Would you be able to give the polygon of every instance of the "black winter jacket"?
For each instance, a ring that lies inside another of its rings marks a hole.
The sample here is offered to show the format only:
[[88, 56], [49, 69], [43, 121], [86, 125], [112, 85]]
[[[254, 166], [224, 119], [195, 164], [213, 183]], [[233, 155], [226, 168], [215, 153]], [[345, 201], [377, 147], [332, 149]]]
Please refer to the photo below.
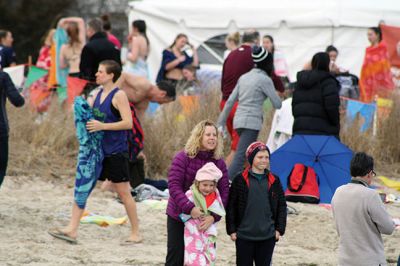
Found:
[[8, 73], [4, 72], [0, 69], [0, 137], [8, 137], [9, 128], [6, 107], [6, 103], [7, 97], [14, 106], [19, 107], [23, 106], [25, 102], [24, 98], [20, 94], [12, 81]]
[[[231, 185], [228, 204], [226, 212], [226, 227], [228, 235], [237, 232], [237, 228], [239, 227], [244, 215], [246, 209], [249, 189], [248, 182], [248, 167], [244, 172], [236, 176]], [[268, 186], [269, 198], [275, 229], [282, 235], [284, 235], [286, 226], [287, 214], [287, 206], [282, 186], [278, 177], [267, 171], [268, 179]]]
[[294, 118], [293, 131], [293, 135], [300, 134], [323, 135], [332, 135], [339, 136], [340, 127], [339, 106], [340, 105], [339, 92], [340, 87], [338, 82], [330, 73], [316, 70], [311, 70], [307, 71], [301, 71], [297, 73], [297, 84], [293, 93], [292, 106], [292, 111]]
[[80, 78], [95, 82], [95, 75], [98, 69], [99, 63], [104, 60], [113, 60], [121, 65], [120, 51], [114, 44], [109, 41], [105, 32], [97, 32], [91, 37], [89, 41], [84, 47], [81, 54], [80, 69]]

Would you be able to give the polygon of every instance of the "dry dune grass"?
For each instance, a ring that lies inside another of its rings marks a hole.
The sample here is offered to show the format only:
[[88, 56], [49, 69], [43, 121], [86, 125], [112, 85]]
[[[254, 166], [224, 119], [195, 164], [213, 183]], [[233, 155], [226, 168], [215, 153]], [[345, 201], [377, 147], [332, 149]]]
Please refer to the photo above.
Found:
[[373, 135], [372, 128], [363, 133], [359, 132], [359, 129], [363, 121], [358, 117], [353, 124], [346, 126], [344, 122], [346, 117], [341, 117], [342, 124], [340, 137], [342, 142], [349, 146], [354, 151], [364, 151], [372, 155], [375, 159], [377, 166], [381, 174], [398, 177], [400, 174], [400, 146], [398, 143], [398, 136], [400, 136], [400, 100], [399, 95], [393, 96], [393, 106], [390, 114], [385, 118], [378, 116], [376, 135]]
[[[43, 122], [39, 124], [34, 122], [39, 116], [30, 111], [28, 106], [21, 109], [10, 107], [8, 109], [11, 126], [10, 141], [10, 155], [8, 175], [23, 175], [53, 177], [74, 177], [78, 144], [76, 140], [72, 113], [61, 110], [56, 103], [51, 108]], [[220, 111], [219, 106], [220, 94], [218, 89], [209, 94], [200, 96], [198, 106], [193, 108], [191, 112], [185, 112], [178, 101], [162, 106], [160, 112], [154, 117], [148, 117], [142, 122], [145, 132], [145, 153], [147, 157], [147, 175], [152, 178], [165, 178], [171, 161], [175, 153], [183, 148], [194, 125], [204, 119], [216, 120]], [[397, 139], [400, 134], [400, 101], [398, 97], [394, 100], [392, 112], [386, 120], [380, 121], [376, 136], [372, 136], [372, 129], [362, 134], [358, 129], [361, 123], [359, 120], [349, 126], [345, 126], [343, 116], [342, 121], [341, 141], [355, 151], [364, 151], [373, 155], [376, 159], [380, 173], [390, 176], [400, 176], [400, 146]], [[265, 115], [264, 125], [258, 139], [265, 141], [268, 135], [272, 118], [272, 111]], [[225, 142], [225, 150], [227, 155], [229, 148], [229, 137]]]
[[209, 119], [216, 122], [219, 112], [219, 93], [214, 92], [207, 95], [200, 95], [198, 98], [198, 103], [189, 113], [184, 111], [179, 101], [161, 106], [161, 111], [157, 117], [153, 119], [148, 117], [143, 121], [143, 125], [145, 133], [145, 152], [148, 162], [147, 172], [150, 177], [155, 178], [166, 177], [169, 165], [175, 153], [183, 148], [189, 136], [191, 131], [196, 124], [202, 120]]
[[[76, 139], [73, 118], [73, 114], [69, 112], [65, 112], [59, 108], [55, 103], [50, 109], [47, 116], [42, 118], [38, 114], [31, 112], [28, 106], [18, 109], [12, 107], [8, 109], [10, 124], [10, 158], [9, 162], [8, 175], [15, 175], [55, 177], [74, 176], [75, 170], [76, 157], [78, 149], [78, 144]], [[41, 123], [34, 122], [42, 119]]]

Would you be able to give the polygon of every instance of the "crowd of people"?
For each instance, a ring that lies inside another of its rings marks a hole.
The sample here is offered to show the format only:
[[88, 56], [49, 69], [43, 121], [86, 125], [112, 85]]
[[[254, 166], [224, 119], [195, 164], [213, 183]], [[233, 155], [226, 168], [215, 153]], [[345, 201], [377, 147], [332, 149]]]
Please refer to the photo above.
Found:
[[[221, 112], [216, 123], [209, 120], [202, 121], [195, 126], [182, 151], [178, 152], [173, 159], [168, 174], [169, 197], [167, 209], [167, 250], [166, 265], [214, 265], [217, 260], [216, 251], [217, 223], [225, 216], [227, 233], [236, 244], [236, 265], [270, 265], [275, 245], [285, 233], [287, 214], [285, 195], [279, 177], [270, 171], [269, 163], [271, 152], [265, 143], [257, 141], [264, 119], [264, 101], [269, 98], [275, 110], [287, 105], [293, 116], [292, 135], [329, 135], [340, 139], [339, 96], [349, 92], [350, 97], [358, 97], [358, 92], [346, 87], [347, 77], [355, 78], [335, 64], [339, 51], [331, 44], [325, 51], [316, 53], [297, 75], [297, 83], [291, 89], [288, 69], [283, 53], [275, 47], [274, 38], [270, 35], [261, 36], [257, 30], [248, 30], [242, 36], [237, 32], [227, 36], [221, 82], [222, 98], [220, 104]], [[50, 91], [55, 69], [58, 83], [66, 83], [66, 77], [76, 77], [88, 81], [83, 92], [94, 118], [85, 125], [89, 133], [102, 132], [101, 150], [104, 155], [98, 180], [105, 181], [105, 187], [117, 193], [126, 210], [131, 226], [131, 234], [122, 244], [127, 245], [142, 242], [136, 206], [131, 194], [131, 186], [143, 171], [144, 161], [141, 121], [150, 102], [162, 104], [175, 100], [179, 85], [183, 82], [194, 84], [199, 61], [197, 52], [185, 33], [178, 34], [171, 45], [163, 51], [160, 67], [155, 85], [150, 80], [146, 60], [152, 48], [146, 33], [146, 23], [142, 20], [134, 20], [128, 37], [129, 53], [121, 60], [119, 40], [111, 33], [111, 24], [108, 16], [89, 20], [86, 25], [82, 18], [70, 17], [61, 19], [55, 28], [47, 32], [36, 66], [50, 70], [49, 74], [36, 82], [31, 89], [48, 93], [37, 107], [38, 112], [45, 112], [52, 97]], [[358, 265], [360, 258], [375, 265], [386, 265], [380, 233], [391, 234], [395, 226], [375, 191], [368, 188], [374, 174], [373, 158], [363, 153], [356, 153], [351, 163], [352, 182], [338, 189], [332, 202], [334, 216], [339, 236], [339, 263], [345, 265]], [[0, 186], [5, 175], [8, 158], [8, 123], [4, 104], [7, 97], [15, 106], [23, 106], [24, 100], [5, 72], [0, 71], [0, 171]], [[77, 240], [79, 224], [84, 210], [74, 201], [69, 224], [65, 227], [48, 230], [53, 237], [75, 244]], [[0, 31], [0, 51], [2, 68], [17, 64], [10, 31]], [[361, 89], [361, 96], [366, 101], [377, 93], [388, 96], [389, 80], [377, 79], [382, 85], [377, 92]], [[368, 35], [372, 48], [381, 45], [379, 28], [370, 28]], [[226, 158], [223, 154], [223, 136], [228, 132], [231, 137], [231, 152]], [[59, 51], [55, 59], [52, 55], [58, 45]], [[285, 99], [291, 96], [291, 103], [285, 105]], [[361, 241], [365, 247], [360, 249], [357, 241]], [[375, 77], [365, 72], [369, 80]], [[360, 196], [360, 201], [348, 200]], [[361, 88], [372, 85], [361, 83]], [[359, 226], [354, 228], [355, 220]]]

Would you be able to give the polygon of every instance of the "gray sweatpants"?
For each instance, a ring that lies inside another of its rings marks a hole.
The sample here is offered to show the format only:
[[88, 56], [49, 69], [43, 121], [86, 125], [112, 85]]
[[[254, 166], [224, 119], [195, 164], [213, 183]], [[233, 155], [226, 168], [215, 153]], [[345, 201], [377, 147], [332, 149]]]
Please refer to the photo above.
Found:
[[238, 173], [242, 172], [244, 164], [246, 159], [245, 154], [248, 147], [252, 142], [256, 141], [258, 136], [259, 132], [258, 130], [247, 129], [243, 128], [236, 129], [239, 135], [239, 140], [236, 152], [233, 160], [228, 170], [228, 175], [231, 181], [232, 180], [233, 180]]

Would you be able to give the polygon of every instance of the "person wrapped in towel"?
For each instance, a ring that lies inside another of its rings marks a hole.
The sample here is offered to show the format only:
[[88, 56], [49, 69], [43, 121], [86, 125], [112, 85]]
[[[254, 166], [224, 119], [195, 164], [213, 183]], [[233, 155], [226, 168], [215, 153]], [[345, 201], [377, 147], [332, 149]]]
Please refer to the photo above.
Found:
[[218, 181], [223, 175], [220, 169], [213, 163], [209, 162], [197, 171], [194, 182], [190, 189], [185, 193], [189, 200], [202, 210], [203, 214], [200, 218], [194, 219], [189, 215], [184, 214], [180, 214], [181, 220], [185, 223], [184, 232], [184, 243], [185, 247], [184, 258], [184, 265], [201, 266], [215, 265], [216, 257], [216, 247], [217, 227], [215, 222], [209, 228], [205, 228], [204, 217], [213, 213], [221, 216], [225, 216], [225, 212], [219, 191], [216, 186]]

